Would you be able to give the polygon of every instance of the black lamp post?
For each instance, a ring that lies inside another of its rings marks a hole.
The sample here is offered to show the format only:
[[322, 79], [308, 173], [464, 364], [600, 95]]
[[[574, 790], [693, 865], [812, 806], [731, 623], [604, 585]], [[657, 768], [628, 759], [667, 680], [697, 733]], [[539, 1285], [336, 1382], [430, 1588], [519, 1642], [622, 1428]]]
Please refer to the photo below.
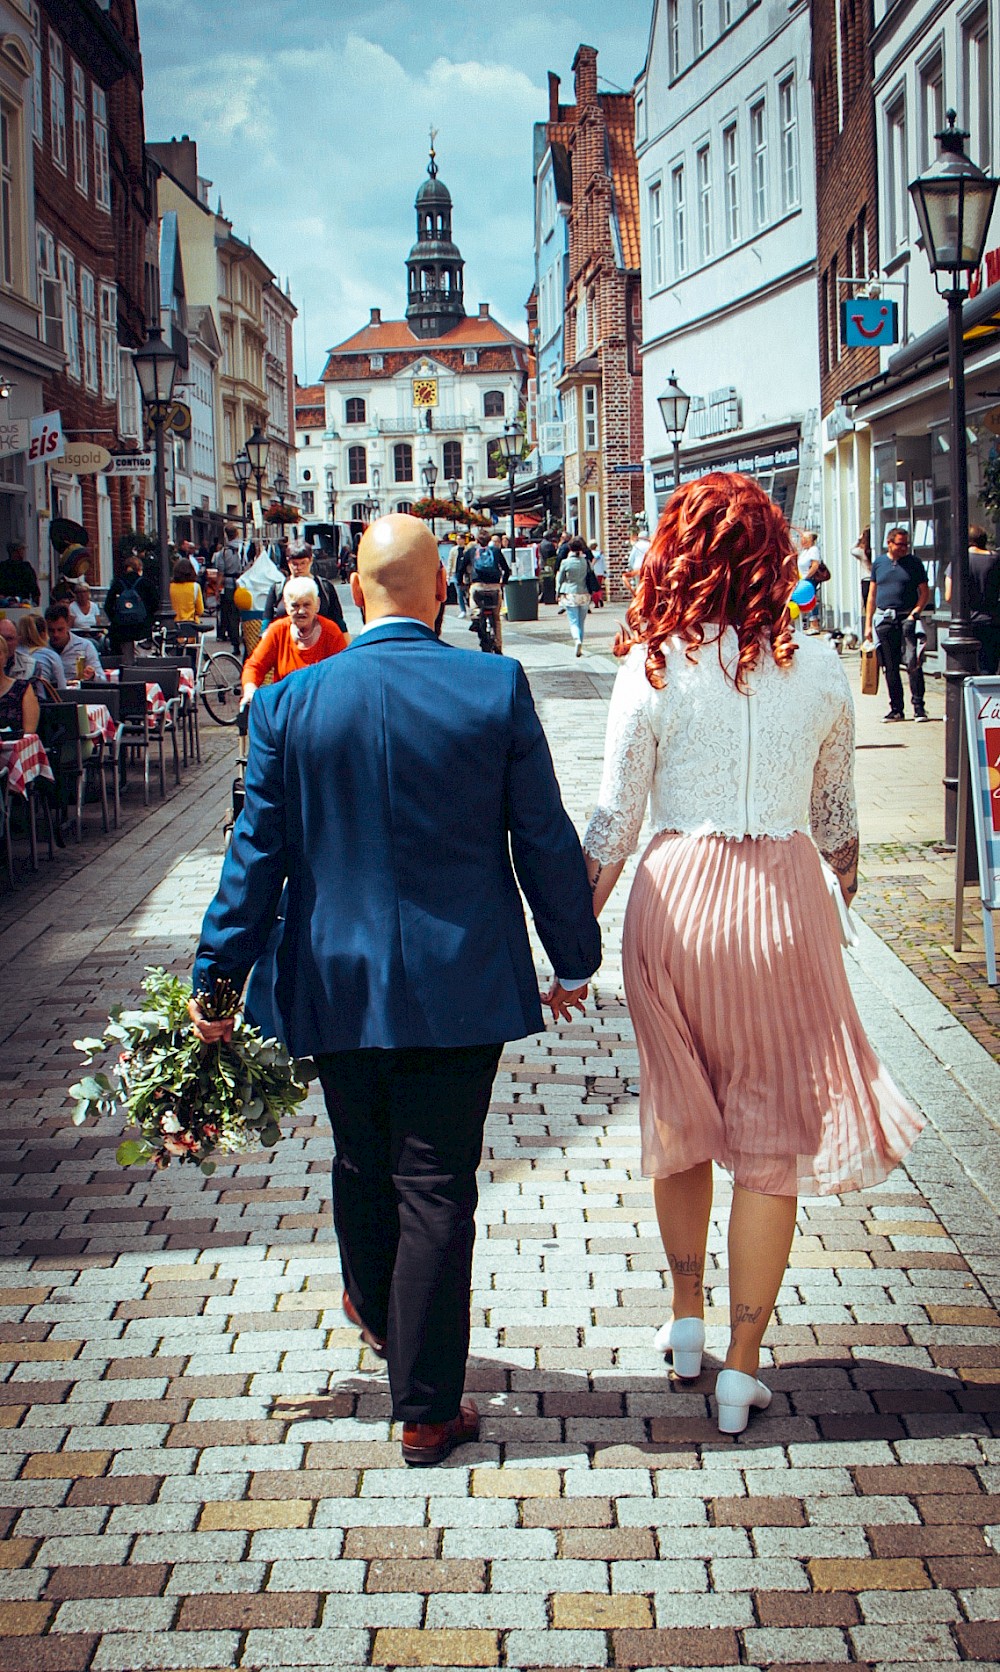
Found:
[[510, 524], [509, 535], [512, 567], [515, 559], [515, 486], [517, 469], [522, 458], [523, 434], [515, 422], [505, 424], [503, 433], [496, 442], [505, 465], [505, 470], [508, 480], [510, 500], [509, 513]]
[[978, 642], [972, 633], [969, 610], [967, 445], [962, 307], [968, 292], [969, 275], [980, 266], [999, 182], [988, 176], [965, 155], [964, 141], [969, 135], [956, 127], [956, 112], [948, 110], [946, 128], [936, 136], [941, 150], [931, 167], [909, 185], [926, 253], [938, 293], [944, 295], [948, 310], [949, 379], [949, 453], [951, 604], [949, 635], [946, 641], [945, 842], [952, 845], [957, 838], [958, 768], [964, 679], [978, 671]]
[[457, 530], [457, 506], [459, 487], [459, 480], [455, 475], [449, 478], [448, 485], [451, 502], [453, 506], [453, 536]]
[[245, 444], [244, 450], [250, 461], [251, 468], [256, 483], [258, 503], [262, 500], [262, 490], [263, 478], [266, 471], [270, 444], [268, 438], [263, 435], [257, 423]]
[[247, 515], [247, 492], [251, 471], [251, 465], [250, 460], [245, 450], [241, 450], [234, 461], [232, 468], [240, 494], [241, 508], [241, 527], [242, 545], [245, 549], [246, 541]]
[[686, 426], [690, 405], [690, 398], [678, 385], [674, 371], [672, 369], [665, 392], [658, 397], [658, 403], [664, 424], [673, 446], [674, 492], [680, 486], [680, 442]]
[[[429, 499], [433, 499], [435, 486], [438, 476], [438, 468], [429, 456], [421, 471], [421, 476]], [[431, 518], [431, 530], [436, 533], [435, 526], [435, 519]]]
[[161, 599], [165, 600], [169, 594], [170, 575], [167, 520], [164, 427], [169, 416], [178, 361], [173, 349], [164, 339], [158, 326], [150, 329], [145, 345], [135, 352], [133, 358], [144, 405], [154, 432], [158, 547]]

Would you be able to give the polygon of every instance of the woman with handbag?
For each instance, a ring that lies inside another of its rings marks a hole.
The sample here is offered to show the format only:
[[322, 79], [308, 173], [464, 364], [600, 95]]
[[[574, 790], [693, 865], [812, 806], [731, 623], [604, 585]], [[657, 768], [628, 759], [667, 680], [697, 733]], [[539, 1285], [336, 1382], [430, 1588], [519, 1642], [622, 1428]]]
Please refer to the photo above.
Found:
[[726, 1167], [735, 1180], [729, 1228], [730, 1342], [716, 1390], [720, 1430], [737, 1434], [772, 1395], [757, 1375], [760, 1346], [786, 1269], [799, 1193], [834, 1194], [880, 1183], [906, 1154], [923, 1124], [891, 1082], [866, 1039], [845, 975], [839, 915], [820, 866], [824, 855], [848, 903], [857, 889], [858, 833], [853, 785], [854, 717], [847, 679], [831, 645], [794, 634], [786, 604], [797, 578], [795, 554], [782, 513], [748, 476], [713, 473], [673, 493], [649, 548], [615, 652], [622, 660], [611, 703], [600, 799], [583, 841], [598, 914], [637, 844], [648, 800], [653, 833], [632, 885], [622, 938], [625, 987], [639, 1048], [643, 1172], [652, 1178], [658, 1222], [673, 1280], [673, 1320], [656, 1338], [682, 1378], [699, 1375], [704, 1341], [704, 1272], [714, 1162]]
[[588, 582], [590, 571], [587, 546], [581, 538], [577, 537], [570, 542], [568, 550], [559, 568], [556, 579], [557, 600], [565, 611], [578, 658], [582, 656], [585, 623], [591, 600]]

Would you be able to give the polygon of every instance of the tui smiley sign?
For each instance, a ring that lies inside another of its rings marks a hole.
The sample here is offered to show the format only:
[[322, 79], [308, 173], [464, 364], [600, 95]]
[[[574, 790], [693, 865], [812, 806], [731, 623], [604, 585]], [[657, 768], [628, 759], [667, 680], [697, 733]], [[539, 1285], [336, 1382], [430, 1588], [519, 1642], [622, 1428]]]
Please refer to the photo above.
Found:
[[898, 307], [895, 302], [881, 297], [872, 298], [858, 297], [841, 301], [841, 338], [845, 347], [885, 347], [898, 342]]

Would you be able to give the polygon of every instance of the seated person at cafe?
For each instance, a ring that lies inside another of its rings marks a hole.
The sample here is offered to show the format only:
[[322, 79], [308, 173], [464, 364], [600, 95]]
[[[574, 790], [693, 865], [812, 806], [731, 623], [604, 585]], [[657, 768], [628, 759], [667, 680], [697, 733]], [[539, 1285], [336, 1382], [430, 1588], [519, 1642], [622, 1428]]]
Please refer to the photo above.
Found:
[[39, 703], [29, 680], [15, 678], [5, 670], [0, 672], [0, 728], [20, 734], [37, 731], [39, 720]]
[[60, 657], [68, 680], [94, 681], [105, 682], [107, 677], [93, 641], [70, 632], [69, 607], [63, 603], [49, 605], [44, 617], [48, 630], [51, 647]]
[[[316, 582], [319, 595], [319, 615], [331, 621], [346, 634], [346, 624], [341, 604], [334, 584], [327, 578], [312, 574], [313, 552], [309, 544], [295, 545], [288, 543], [285, 556], [289, 578], [309, 576]], [[268, 594], [264, 608], [264, 619], [265, 625], [286, 614], [282, 584], [275, 583]]]
[[70, 622], [71, 630], [82, 629], [93, 630], [98, 628], [100, 611], [98, 604], [93, 600], [88, 580], [80, 579], [75, 583], [73, 600], [69, 602]]
[[25, 556], [25, 548], [22, 542], [13, 541], [8, 544], [8, 556], [0, 565], [0, 598], [15, 598], [30, 602], [37, 606], [40, 602], [40, 593], [37, 575]]
[[175, 562], [169, 589], [170, 603], [177, 625], [198, 623], [205, 612], [204, 600], [191, 559], [183, 554]]
[[283, 592], [283, 600], [287, 614], [272, 622], [244, 666], [242, 675], [243, 693], [241, 707], [245, 707], [270, 672], [276, 682], [290, 674], [337, 654], [347, 647], [347, 637], [334, 623], [319, 615], [319, 591], [315, 580], [308, 575], [287, 580]]
[[46, 623], [43, 616], [33, 614], [22, 617], [18, 625], [17, 633], [22, 655], [30, 660], [31, 672], [27, 677], [45, 680], [55, 691], [64, 691], [66, 687], [66, 673], [61, 659], [49, 644]]
[[0, 619], [0, 664], [8, 676], [17, 679], [31, 679], [34, 675], [34, 661], [20, 646], [17, 625], [8, 619]]

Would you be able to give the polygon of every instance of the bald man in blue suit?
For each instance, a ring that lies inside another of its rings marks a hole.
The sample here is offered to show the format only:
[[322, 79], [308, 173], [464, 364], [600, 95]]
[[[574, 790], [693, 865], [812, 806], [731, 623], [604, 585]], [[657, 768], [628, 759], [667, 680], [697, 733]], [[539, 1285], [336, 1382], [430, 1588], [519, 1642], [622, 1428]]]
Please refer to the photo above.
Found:
[[[394, 514], [371, 524], [361, 543], [352, 588], [367, 624], [346, 653], [257, 692], [252, 705], [245, 805], [224, 863], [218, 893], [206, 913], [192, 981], [196, 996], [224, 976], [239, 987], [267, 942], [283, 887], [288, 886], [274, 992], [284, 1036], [295, 1055], [314, 1057], [335, 1136], [333, 1199], [345, 1287], [344, 1309], [374, 1350], [385, 1353], [406, 1462], [435, 1463], [478, 1432], [478, 1413], [462, 1396], [467, 1355], [477, 1170], [492, 1087], [504, 1042], [542, 1031], [542, 1011], [518, 883], [556, 976], [545, 996], [555, 1017], [568, 1017], [600, 963], [600, 939], [578, 837], [563, 807], [546, 741], [520, 664], [443, 644], [432, 631], [447, 586], [433, 537], [419, 520]], [[201, 1038], [216, 1038], [227, 1024], [206, 1022], [195, 999], [191, 1010]]]

